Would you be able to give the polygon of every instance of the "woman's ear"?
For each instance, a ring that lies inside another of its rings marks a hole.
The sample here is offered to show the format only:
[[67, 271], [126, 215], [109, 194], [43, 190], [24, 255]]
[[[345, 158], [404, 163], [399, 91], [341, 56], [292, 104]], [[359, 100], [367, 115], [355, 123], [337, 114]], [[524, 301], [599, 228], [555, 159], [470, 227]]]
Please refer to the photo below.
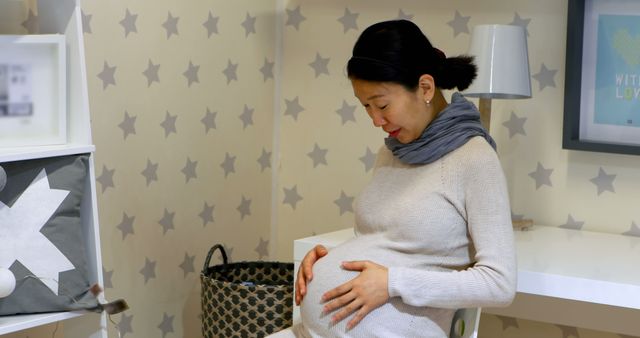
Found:
[[418, 86], [420, 90], [420, 93], [425, 101], [425, 102], [429, 103], [432, 101], [435, 94], [436, 88], [434, 79], [431, 75], [427, 74], [420, 75]]

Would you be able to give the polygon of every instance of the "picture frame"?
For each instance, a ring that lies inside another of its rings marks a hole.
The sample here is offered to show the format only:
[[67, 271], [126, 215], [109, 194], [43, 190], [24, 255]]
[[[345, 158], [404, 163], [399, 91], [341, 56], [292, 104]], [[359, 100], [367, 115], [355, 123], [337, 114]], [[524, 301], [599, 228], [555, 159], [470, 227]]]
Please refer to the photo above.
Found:
[[52, 145], [65, 144], [67, 140], [67, 121], [66, 46], [65, 36], [60, 34], [47, 34], [45, 35], [0, 35], [0, 149], [10, 147]]
[[563, 149], [640, 155], [640, 54], [636, 59], [633, 48], [626, 48], [634, 38], [640, 39], [640, 2], [631, 0], [568, 0], [568, 7], [563, 134]]

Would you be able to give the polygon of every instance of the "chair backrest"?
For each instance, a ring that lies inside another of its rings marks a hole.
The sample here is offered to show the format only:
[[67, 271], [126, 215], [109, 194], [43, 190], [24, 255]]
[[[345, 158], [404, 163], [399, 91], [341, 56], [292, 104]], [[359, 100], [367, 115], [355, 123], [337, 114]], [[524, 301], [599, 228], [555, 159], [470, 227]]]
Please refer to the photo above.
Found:
[[481, 311], [481, 308], [465, 308], [463, 309], [459, 309], [455, 312], [450, 331], [449, 338], [477, 338]]

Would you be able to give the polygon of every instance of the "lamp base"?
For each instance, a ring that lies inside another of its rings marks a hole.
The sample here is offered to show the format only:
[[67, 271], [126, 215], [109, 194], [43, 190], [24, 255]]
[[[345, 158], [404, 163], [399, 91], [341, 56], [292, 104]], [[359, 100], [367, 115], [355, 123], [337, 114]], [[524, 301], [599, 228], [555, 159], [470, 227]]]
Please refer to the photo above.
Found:
[[489, 133], [490, 129], [491, 109], [491, 99], [489, 98], [481, 98], [483, 97], [479, 98], [479, 105], [480, 119], [483, 126]]

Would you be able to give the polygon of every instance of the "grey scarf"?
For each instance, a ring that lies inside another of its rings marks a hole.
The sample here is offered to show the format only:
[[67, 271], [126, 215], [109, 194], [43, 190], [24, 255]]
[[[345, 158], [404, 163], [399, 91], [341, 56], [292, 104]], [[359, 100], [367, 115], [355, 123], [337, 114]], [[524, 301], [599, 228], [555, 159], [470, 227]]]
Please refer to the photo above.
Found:
[[430, 123], [419, 138], [407, 144], [402, 144], [395, 138], [389, 137], [385, 139], [386, 146], [398, 159], [407, 164], [427, 164], [437, 160], [466, 143], [469, 139], [475, 136], [483, 136], [492, 147], [496, 150], [496, 144], [485, 128], [481, 125], [479, 113], [475, 105], [467, 100], [459, 93], [453, 93], [450, 104], [438, 114], [434, 120]]

